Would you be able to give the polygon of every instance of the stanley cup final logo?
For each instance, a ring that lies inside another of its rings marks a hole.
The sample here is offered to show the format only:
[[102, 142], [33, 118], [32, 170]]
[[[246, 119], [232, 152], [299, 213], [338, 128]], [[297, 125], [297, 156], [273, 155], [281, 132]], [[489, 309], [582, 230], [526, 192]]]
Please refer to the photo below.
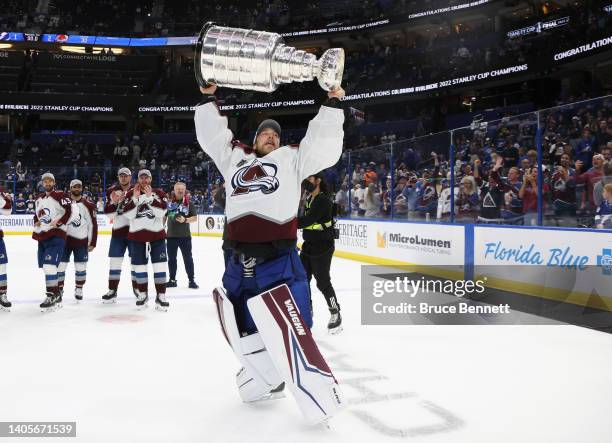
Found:
[[340, 87], [344, 66], [344, 51], [341, 47], [328, 49], [318, 61], [316, 56], [307, 52], [284, 44], [284, 40], [279, 34], [252, 30], [218, 26], [210, 21], [202, 28], [195, 47], [194, 70], [198, 84], [203, 88], [212, 83], [224, 87], [265, 92], [273, 92], [282, 84], [309, 81], [317, 79], [320, 86], [325, 90], [330, 91]]

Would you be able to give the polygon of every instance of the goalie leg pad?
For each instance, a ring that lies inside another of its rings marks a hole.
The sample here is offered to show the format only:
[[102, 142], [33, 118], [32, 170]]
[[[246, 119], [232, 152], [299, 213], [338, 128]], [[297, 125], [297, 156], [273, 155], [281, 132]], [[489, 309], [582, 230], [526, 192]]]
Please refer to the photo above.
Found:
[[248, 300], [248, 307], [270, 356], [280, 375], [290, 389], [307, 421], [314, 424], [327, 420], [344, 406], [344, 401], [337, 382], [317, 346], [308, 327], [298, 309], [289, 287], [283, 284]]
[[233, 304], [229, 301], [223, 288], [216, 288], [213, 292], [213, 298], [216, 304], [218, 316], [223, 335], [243, 367], [236, 376], [239, 393], [244, 402], [249, 402], [282, 397], [277, 393], [271, 394], [283, 381], [272, 362], [258, 332], [241, 338], [237, 324]]

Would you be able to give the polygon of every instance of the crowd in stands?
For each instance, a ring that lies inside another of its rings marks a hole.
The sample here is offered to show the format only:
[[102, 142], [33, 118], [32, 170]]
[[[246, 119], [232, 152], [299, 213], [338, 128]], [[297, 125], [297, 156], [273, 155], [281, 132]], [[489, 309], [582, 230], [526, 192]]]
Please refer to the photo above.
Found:
[[[451, 132], [394, 142], [392, 167], [389, 145], [349, 152], [335, 169], [326, 171], [326, 177], [335, 191], [335, 200], [342, 216], [404, 219], [426, 221], [451, 221], [451, 205], [454, 208], [454, 222], [538, 225], [539, 182], [536, 134], [538, 121], [535, 112], [454, 131], [455, 163], [450, 165]], [[544, 225], [603, 227], [612, 228], [612, 108], [612, 99], [607, 98], [554, 108], [540, 112], [542, 131], [542, 212]], [[451, 179], [455, 179], [454, 196], [451, 196]], [[381, 142], [389, 142], [387, 134]]]
[[0, 171], [3, 175], [0, 179], [0, 189], [14, 194], [19, 201], [23, 200], [24, 205], [16, 205], [16, 211], [27, 211], [30, 206], [27, 202], [31, 200], [40, 189], [40, 178], [43, 172], [53, 171], [60, 189], [67, 189], [70, 181], [76, 177], [84, 182], [84, 193], [101, 208], [105, 197], [105, 189], [116, 181], [116, 170], [125, 166], [131, 169], [134, 175], [141, 169], [148, 169], [152, 172], [154, 185], [169, 191], [178, 180], [188, 184], [192, 193], [192, 200], [200, 212], [223, 212], [223, 204], [216, 195], [225, 187], [217, 170], [197, 145], [168, 145], [158, 146], [147, 142], [136, 135], [123, 137], [117, 136], [114, 145], [101, 145], [84, 142], [80, 136], [59, 136], [51, 143], [34, 143], [20, 139], [14, 141], [12, 147], [5, 150], [6, 154], [0, 154]]
[[[478, 122], [466, 128], [449, 131], [421, 137], [399, 137], [394, 133], [383, 133], [379, 136], [361, 137], [358, 144], [347, 147], [338, 165], [324, 172], [342, 216], [456, 222], [537, 225], [538, 221], [539, 179], [537, 145], [538, 113], [527, 113], [487, 123]], [[52, 144], [36, 144], [15, 140], [8, 156], [2, 158], [5, 177], [3, 190], [13, 191], [22, 204], [16, 207], [27, 211], [31, 197], [37, 192], [41, 174], [50, 169], [56, 176], [60, 187], [65, 187], [73, 177], [82, 179], [92, 200], [102, 205], [105, 187], [113, 183], [117, 169], [126, 165], [134, 172], [146, 168], [152, 171], [155, 185], [169, 191], [176, 181], [186, 181], [200, 212], [224, 212], [224, 180], [197, 144], [158, 145], [136, 135], [116, 137], [114, 145], [92, 145], [75, 136], [58, 137]], [[605, 193], [612, 184], [612, 99], [608, 97], [542, 110], [539, 114], [542, 150], [542, 215], [544, 224], [562, 226], [612, 227], [612, 191]], [[455, 152], [454, 163], [449, 162], [451, 141]]]

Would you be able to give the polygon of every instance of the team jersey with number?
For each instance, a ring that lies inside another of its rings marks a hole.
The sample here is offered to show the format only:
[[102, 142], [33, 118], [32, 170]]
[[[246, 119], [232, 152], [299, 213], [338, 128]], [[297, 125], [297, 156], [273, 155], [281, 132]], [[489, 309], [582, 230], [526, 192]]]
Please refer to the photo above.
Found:
[[[69, 221], [72, 213], [71, 200], [64, 192], [58, 191], [52, 191], [50, 194], [44, 193], [39, 195], [35, 203], [35, 209], [34, 222], [41, 225], [35, 226], [32, 238], [38, 241], [43, 241], [55, 236], [65, 238], [67, 229], [66, 223]], [[57, 226], [53, 227], [50, 223], [59, 218]]]
[[225, 179], [226, 193], [227, 239], [234, 242], [258, 243], [297, 238], [297, 217], [302, 181], [309, 176], [334, 165], [340, 157], [342, 151], [344, 114], [342, 109], [324, 105], [310, 122], [305, 136], [298, 147], [283, 146], [264, 156], [258, 158], [251, 148], [232, 142], [233, 136], [227, 125], [227, 118], [220, 115], [216, 103], [210, 102], [196, 107], [195, 120], [197, 139], [204, 151], [210, 156]]

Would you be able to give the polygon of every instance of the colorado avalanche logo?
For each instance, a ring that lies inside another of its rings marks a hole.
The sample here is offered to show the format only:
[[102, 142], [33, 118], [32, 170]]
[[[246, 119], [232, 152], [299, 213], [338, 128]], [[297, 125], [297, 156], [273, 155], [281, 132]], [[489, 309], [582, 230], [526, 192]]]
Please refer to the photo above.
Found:
[[142, 205], [138, 207], [137, 212], [136, 218], [146, 218], [153, 219], [156, 217], [155, 216], [152, 209], [147, 205]]
[[70, 225], [75, 227], [76, 228], [81, 226], [82, 220], [82, 216], [83, 215], [79, 214], [79, 218], [74, 220], [70, 223]]
[[264, 194], [269, 194], [274, 192], [279, 188], [280, 184], [278, 178], [276, 177], [277, 169], [276, 165], [267, 163], [262, 163], [256, 158], [252, 163], [236, 171], [232, 178], [231, 183], [234, 190], [231, 196], [246, 194], [253, 192], [260, 191]]
[[554, 189], [557, 191], [561, 191], [561, 192], [566, 190], [566, 183], [564, 180], [560, 179], [554, 182]]
[[51, 219], [50, 210], [47, 208], [42, 208], [42, 209], [38, 211], [37, 215], [38, 219], [41, 224], [47, 224], [51, 223]]

